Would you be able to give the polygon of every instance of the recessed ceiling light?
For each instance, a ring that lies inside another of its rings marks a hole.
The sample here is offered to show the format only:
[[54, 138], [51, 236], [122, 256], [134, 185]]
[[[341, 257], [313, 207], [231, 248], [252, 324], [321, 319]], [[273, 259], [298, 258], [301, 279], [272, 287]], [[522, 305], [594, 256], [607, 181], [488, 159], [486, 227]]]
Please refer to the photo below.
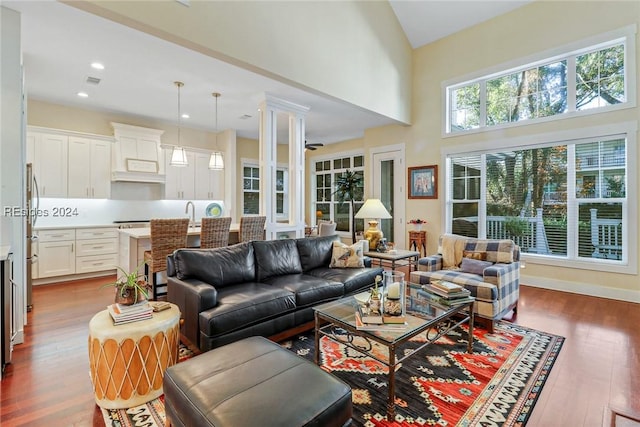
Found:
[[78, 97], [87, 98], [88, 98], [89, 95], [85, 92], [78, 92], [77, 95]]
[[185, 119], [191, 118], [190, 117], [188, 114], [184, 113], [181, 117]]
[[105, 68], [103, 64], [98, 62], [93, 62], [91, 65], [92, 68], [99, 70], [103, 70]]

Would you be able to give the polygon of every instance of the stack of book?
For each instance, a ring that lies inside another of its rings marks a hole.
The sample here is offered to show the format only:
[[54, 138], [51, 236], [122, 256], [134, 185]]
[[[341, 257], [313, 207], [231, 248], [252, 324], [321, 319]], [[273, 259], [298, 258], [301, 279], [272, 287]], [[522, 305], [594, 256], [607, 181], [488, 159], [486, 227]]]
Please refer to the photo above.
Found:
[[428, 292], [420, 294], [423, 297], [428, 298], [433, 301], [448, 306], [452, 306], [462, 304], [467, 304], [474, 300], [469, 290], [466, 289], [462, 286], [451, 282], [440, 280], [435, 280], [430, 283], [422, 286], [422, 288]]
[[355, 316], [356, 329], [368, 331], [385, 331], [401, 330], [406, 328], [406, 320], [405, 316], [393, 316], [387, 315], [377, 312], [374, 313], [370, 311], [365, 307], [358, 305]]
[[114, 321], [114, 325], [118, 325], [133, 322], [152, 319], [153, 307], [147, 300], [131, 305], [124, 305], [116, 303], [112, 304], [107, 307], [110, 314]]

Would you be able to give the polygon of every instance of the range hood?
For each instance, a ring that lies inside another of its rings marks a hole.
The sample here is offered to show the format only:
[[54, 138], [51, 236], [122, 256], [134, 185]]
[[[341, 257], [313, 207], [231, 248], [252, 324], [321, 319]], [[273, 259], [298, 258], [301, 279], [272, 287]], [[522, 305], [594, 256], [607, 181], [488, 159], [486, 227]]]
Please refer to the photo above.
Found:
[[152, 183], [165, 183], [164, 162], [164, 155], [161, 145], [161, 136], [165, 131], [111, 122], [114, 129], [115, 142], [114, 151], [112, 157], [112, 168], [111, 181], [117, 181]]
[[154, 174], [124, 171], [113, 171], [112, 173], [111, 180], [115, 182], [130, 182], [153, 183], [163, 184], [166, 182], [165, 175]]

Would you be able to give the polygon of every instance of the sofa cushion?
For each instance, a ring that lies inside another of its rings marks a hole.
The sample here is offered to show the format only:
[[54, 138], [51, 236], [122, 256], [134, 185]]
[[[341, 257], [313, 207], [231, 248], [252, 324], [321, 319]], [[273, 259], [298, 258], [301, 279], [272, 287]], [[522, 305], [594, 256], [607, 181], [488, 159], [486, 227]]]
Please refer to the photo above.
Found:
[[487, 252], [477, 251], [470, 251], [464, 250], [463, 253], [463, 258], [468, 258], [476, 260], [482, 260], [482, 261], [486, 260], [487, 256]]
[[261, 282], [271, 277], [292, 274], [297, 274], [302, 273], [302, 268], [295, 240], [289, 239], [281, 239], [283, 240], [257, 241], [252, 242], [254, 247], [256, 262], [256, 280]]
[[303, 272], [307, 272], [319, 267], [327, 267], [330, 263], [332, 254], [333, 242], [340, 238], [336, 235], [330, 236], [302, 238], [296, 240], [298, 251]]
[[329, 266], [332, 268], [359, 268], [364, 267], [363, 248], [361, 241], [357, 242], [352, 245], [347, 245], [338, 241], [333, 241], [331, 262]]
[[513, 256], [515, 243], [511, 240], [507, 239], [500, 240], [478, 239], [469, 239], [466, 244], [464, 250], [478, 252], [487, 252], [486, 261], [504, 263], [510, 263], [515, 261]]
[[295, 296], [292, 292], [262, 283], [251, 282], [224, 287], [218, 290], [218, 305], [212, 309], [201, 312], [199, 316], [199, 329], [210, 336], [214, 336], [245, 328], [257, 323], [279, 316], [296, 309]]
[[297, 308], [314, 305], [341, 297], [344, 292], [344, 285], [340, 282], [326, 279], [305, 274], [295, 274], [272, 277], [264, 282], [274, 287], [286, 290], [295, 294]]
[[484, 261], [476, 259], [466, 258], [465, 256], [462, 261], [460, 268], [462, 272], [468, 273], [475, 274], [482, 276], [485, 268], [493, 265], [493, 263], [488, 261]]
[[339, 269], [335, 268], [321, 267], [308, 272], [306, 273], [327, 280], [339, 282], [343, 283], [345, 295], [363, 290], [369, 286], [373, 286], [376, 275], [382, 275], [383, 269], [378, 267], [370, 268], [351, 268]]
[[178, 279], [183, 280], [194, 278], [200, 280], [218, 288], [226, 286], [255, 280], [255, 270], [254, 251], [251, 243], [242, 243], [236, 245], [212, 249], [182, 249], [175, 251], [173, 256], [176, 275]]

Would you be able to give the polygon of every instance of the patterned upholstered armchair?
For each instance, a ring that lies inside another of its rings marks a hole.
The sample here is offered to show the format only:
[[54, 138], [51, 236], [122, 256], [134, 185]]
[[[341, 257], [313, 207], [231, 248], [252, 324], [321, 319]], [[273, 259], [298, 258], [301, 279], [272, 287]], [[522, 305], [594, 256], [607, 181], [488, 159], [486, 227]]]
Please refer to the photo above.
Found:
[[476, 299], [474, 310], [478, 322], [483, 324], [492, 332], [494, 320], [499, 320], [512, 310], [516, 312], [519, 295], [520, 273], [520, 248], [511, 240], [479, 239], [454, 235], [442, 235], [439, 240], [438, 254], [421, 258], [418, 263], [418, 271], [411, 272], [411, 282], [425, 285], [432, 280], [445, 280], [464, 286]]

